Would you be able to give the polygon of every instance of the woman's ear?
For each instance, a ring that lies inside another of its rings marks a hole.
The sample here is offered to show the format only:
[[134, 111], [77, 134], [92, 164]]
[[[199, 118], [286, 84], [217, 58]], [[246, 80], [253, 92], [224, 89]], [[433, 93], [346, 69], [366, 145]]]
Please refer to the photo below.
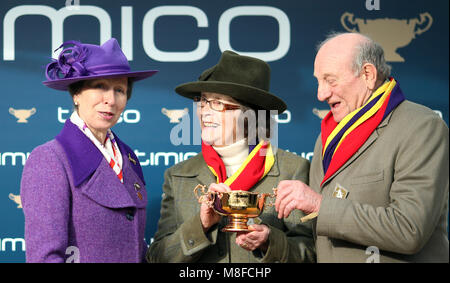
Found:
[[78, 94], [77, 94], [73, 96], [73, 102], [75, 106], [78, 106], [79, 105], [78, 98]]
[[78, 108], [80, 104], [79, 100], [80, 94], [80, 92], [77, 92], [79, 93], [73, 95], [72, 97], [75, 108], [76, 109]]

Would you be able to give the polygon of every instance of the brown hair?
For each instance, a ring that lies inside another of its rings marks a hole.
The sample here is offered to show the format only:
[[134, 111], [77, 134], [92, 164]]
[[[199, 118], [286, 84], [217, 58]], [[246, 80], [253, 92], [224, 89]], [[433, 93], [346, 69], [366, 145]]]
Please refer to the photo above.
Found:
[[[71, 84], [68, 86], [68, 90], [72, 98], [76, 95], [80, 93], [83, 89], [85, 85], [86, 81], [87, 80], [83, 80]], [[129, 100], [131, 98], [133, 85], [133, 80], [130, 78], [128, 78], [127, 91], [127, 100]]]

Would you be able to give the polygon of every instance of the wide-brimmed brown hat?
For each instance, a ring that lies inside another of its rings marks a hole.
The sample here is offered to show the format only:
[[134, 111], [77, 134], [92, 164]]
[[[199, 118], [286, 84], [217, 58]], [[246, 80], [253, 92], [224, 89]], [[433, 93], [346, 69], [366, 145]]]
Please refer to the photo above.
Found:
[[230, 96], [243, 104], [255, 109], [276, 110], [280, 114], [286, 110], [287, 106], [283, 100], [269, 92], [270, 80], [270, 66], [265, 62], [256, 58], [247, 56], [243, 56], [231, 51], [224, 51], [218, 63], [214, 66], [204, 71], [200, 76], [198, 81], [181, 84], [175, 88], [175, 91], [182, 96], [192, 99], [196, 96], [200, 96], [202, 92], [212, 92]]

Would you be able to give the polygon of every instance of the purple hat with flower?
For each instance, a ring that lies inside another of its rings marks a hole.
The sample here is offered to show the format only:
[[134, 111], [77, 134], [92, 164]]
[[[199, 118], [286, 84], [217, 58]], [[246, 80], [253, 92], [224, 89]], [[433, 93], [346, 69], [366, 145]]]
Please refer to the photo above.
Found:
[[47, 65], [45, 73], [47, 80], [43, 82], [44, 85], [57, 90], [68, 90], [68, 86], [73, 83], [83, 80], [103, 78], [108, 78], [127, 77], [135, 81], [141, 80], [149, 77], [155, 74], [159, 70], [150, 70], [131, 72], [128, 61], [115, 38], [112, 38], [100, 46], [82, 43], [77, 41], [66, 41], [57, 49], [64, 48], [60, 54], [58, 60], [52, 59], [52, 62]]

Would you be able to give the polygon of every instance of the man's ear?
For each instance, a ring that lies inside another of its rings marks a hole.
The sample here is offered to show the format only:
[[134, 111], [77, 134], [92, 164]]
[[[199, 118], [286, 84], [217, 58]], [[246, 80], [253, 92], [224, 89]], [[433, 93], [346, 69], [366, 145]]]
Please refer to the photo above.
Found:
[[377, 70], [375, 66], [373, 64], [369, 63], [365, 63], [363, 66], [362, 71], [362, 77], [365, 82], [368, 89], [373, 90], [375, 89], [376, 83], [378, 78], [377, 75]]

